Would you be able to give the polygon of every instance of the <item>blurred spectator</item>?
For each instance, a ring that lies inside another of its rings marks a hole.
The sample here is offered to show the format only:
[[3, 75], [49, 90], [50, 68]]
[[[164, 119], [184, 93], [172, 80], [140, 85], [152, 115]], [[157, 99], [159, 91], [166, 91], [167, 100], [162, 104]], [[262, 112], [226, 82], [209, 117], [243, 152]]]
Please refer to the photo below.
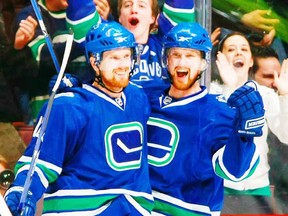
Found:
[[14, 37], [11, 30], [12, 23], [14, 19], [15, 15], [15, 5], [13, 1], [14, 0], [2, 0], [0, 3], [0, 7], [3, 18], [2, 16], [2, 20], [7, 38], [6, 40], [10, 41], [8, 42], [10, 43], [13, 41]]
[[6, 34], [8, 38], [11, 43], [14, 41], [14, 37], [15, 37], [12, 31], [12, 27], [16, 14], [24, 7], [30, 4], [30, 0], [1, 0], [0, 5], [1, 5], [0, 7], [1, 9], [3, 14], [3, 18], [5, 29]]
[[[32, 6], [30, 5], [20, 10], [16, 17], [13, 31], [15, 36], [14, 47], [21, 52], [26, 51], [29, 58], [37, 64], [37, 67], [32, 70], [27, 71], [25, 74], [18, 74], [14, 75], [17, 85], [22, 85], [16, 81], [20, 81], [22, 77], [28, 78], [23, 82], [21, 90], [28, 93], [21, 98], [27, 98], [22, 105], [27, 107], [27, 102], [31, 111], [31, 115], [30, 120], [34, 121], [42, 104], [48, 99], [48, 84], [51, 76], [57, 73], [51, 57], [42, 32], [38, 24], [37, 19]], [[47, 31], [52, 41], [56, 39], [58, 44], [54, 43], [54, 49], [56, 53], [58, 62], [60, 62], [60, 56], [64, 49], [65, 43], [65, 34], [68, 34], [65, 24], [65, 8], [61, 0], [58, 4], [55, 4], [54, 0], [49, 0], [47, 1], [39, 1], [40, 8]], [[53, 12], [49, 13], [50, 6]]]
[[[42, 105], [48, 100], [48, 85], [51, 77], [57, 73], [42, 31], [38, 23], [33, 7], [31, 5], [22, 9], [17, 15], [15, 25], [13, 29], [15, 35], [14, 48], [22, 52], [26, 52], [32, 61], [37, 64], [37, 68], [34, 67], [34, 70], [29, 70], [24, 74], [16, 74], [14, 75], [17, 85], [22, 85], [22, 92], [28, 91], [28, 95], [30, 101], [33, 123]], [[69, 31], [66, 25], [66, 16], [67, 0], [39, 0], [38, 3], [39, 4], [44, 24], [51, 40], [60, 67], [64, 53], [66, 42], [66, 38], [69, 33]], [[66, 71], [77, 76], [85, 83], [90, 82], [93, 78], [88, 69], [85, 60], [84, 54], [81, 48], [75, 43], [72, 48]], [[99, 13], [107, 18], [110, 11], [106, 0], [93, 0], [94, 4], [100, 4]], [[22, 81], [24, 76], [25, 82], [19, 83], [20, 79]], [[23, 95], [22, 99], [27, 97], [27, 95]], [[27, 107], [27, 99], [26, 104], [22, 105]]]
[[7, 64], [8, 59], [12, 58], [11, 53], [12, 46], [6, 34], [2, 14], [2, 0], [0, 3], [0, 191], [2, 195], [6, 190], [12, 180], [13, 180], [14, 176], [13, 172], [9, 169], [14, 167], [17, 161], [24, 151], [26, 147], [14, 126], [10, 123], [16, 121], [21, 121], [22, 119], [21, 113], [16, 99], [14, 93], [12, 86], [7, 81], [5, 75], [11, 72], [11, 68]]
[[[276, 207], [278, 213], [288, 213], [288, 205], [287, 207], [288, 199], [288, 162], [287, 158], [288, 152], [288, 147], [285, 143], [281, 143], [279, 139], [269, 129], [267, 142], [269, 146], [268, 160], [271, 168], [269, 174], [271, 184], [274, 186], [275, 207]], [[278, 90], [274, 83], [274, 76], [278, 76], [276, 78], [280, 75], [281, 65], [278, 56], [276, 52], [273, 48], [269, 47], [255, 46], [252, 51], [253, 51], [254, 64], [251, 71], [251, 78], [261, 85], [268, 86], [266, 87], [273, 88], [276, 92]]]
[[[25, 7], [17, 14], [13, 30], [15, 35], [15, 40], [14, 47], [21, 53], [25, 52], [31, 62], [33, 63], [32, 68], [13, 75], [11, 79], [13, 80], [16, 86], [21, 86], [21, 92], [28, 92], [28, 105], [31, 107], [31, 118], [34, 121], [43, 103], [47, 102], [48, 96], [48, 84], [51, 77], [57, 73], [42, 31], [40, 27], [32, 6]], [[39, 0], [38, 2], [46, 29], [53, 44], [53, 48], [55, 52], [57, 60], [60, 66], [65, 48], [66, 42], [66, 38], [69, 33], [66, 24], [66, 9], [68, 5], [66, 0]], [[70, 73], [78, 76], [85, 81], [90, 80], [89, 76], [86, 72], [87, 70], [83, 54], [77, 46], [73, 46], [68, 65], [66, 69]], [[21, 106], [27, 106], [27, 98], [25, 103]], [[22, 99], [27, 97], [27, 94], [22, 96]]]
[[277, 53], [272, 47], [258, 46], [254, 46], [252, 50], [254, 61], [254, 63], [250, 74], [251, 78], [257, 82], [259, 84], [273, 89], [276, 91], [278, 90], [274, 84], [274, 72], [278, 73], [277, 74], [277, 78], [280, 74], [281, 68], [281, 64]]
[[234, 0], [212, 0], [213, 14], [212, 12], [213, 20], [213, 31], [217, 27], [225, 28], [234, 31], [239, 31], [245, 33], [252, 40], [260, 45], [266, 45], [264, 46], [272, 45], [277, 51], [281, 61], [287, 57], [288, 51], [287, 43], [288, 41], [287, 36], [288, 14], [283, 8], [286, 8], [288, 4], [288, 0], [246, 0], [242, 1]]
[[0, 122], [4, 122], [21, 121], [22, 119], [21, 112], [18, 101], [17, 100], [15, 96], [13, 87], [11, 85], [8, 81], [6, 75], [10, 73], [12, 69], [12, 68], [8, 67], [7, 64], [8, 59], [12, 58], [11, 53], [12, 46], [8, 37], [7, 36], [5, 29], [5, 24], [3, 20], [2, 11], [2, 1], [0, 4]]

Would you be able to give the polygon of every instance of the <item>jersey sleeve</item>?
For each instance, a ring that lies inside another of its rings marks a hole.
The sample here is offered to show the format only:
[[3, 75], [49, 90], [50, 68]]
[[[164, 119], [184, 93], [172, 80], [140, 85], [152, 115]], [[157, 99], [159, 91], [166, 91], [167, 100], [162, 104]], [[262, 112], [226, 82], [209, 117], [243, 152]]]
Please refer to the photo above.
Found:
[[223, 105], [217, 109], [224, 109], [224, 112], [220, 112], [215, 119], [215, 123], [213, 131], [213, 135], [215, 140], [216, 140], [216, 144], [213, 148], [213, 153], [212, 162], [215, 173], [222, 178], [233, 181], [240, 181], [252, 175], [259, 162], [259, 155], [256, 149], [253, 138], [241, 137], [236, 131], [233, 125], [236, 125], [233, 123], [231, 124], [234, 120], [235, 113], [233, 109], [231, 109], [223, 103]]
[[216, 152], [213, 157], [213, 163], [214, 169], [216, 174], [224, 179], [236, 182], [247, 178], [252, 175], [257, 166], [259, 162], [259, 155], [256, 150], [253, 139], [249, 139], [245, 140], [235, 134], [231, 135], [227, 141], [227, 144]]
[[37, 124], [33, 133], [33, 136], [31, 141], [24, 153], [24, 155], [20, 158], [15, 167], [16, 178], [12, 186], [24, 186], [25, 181], [33, 156], [38, 151], [35, 151], [35, 147], [40, 140], [39, 156], [36, 162], [35, 169], [32, 179], [30, 190], [36, 200], [40, 199], [50, 183], [52, 183], [57, 180], [62, 171], [62, 167], [69, 158], [73, 156], [77, 148], [77, 141], [83, 131], [81, 130], [83, 124], [85, 126], [86, 118], [83, 119], [83, 115], [77, 114], [81, 108], [80, 106], [69, 106], [64, 104], [69, 103], [68, 100], [64, 100], [64, 103], [59, 104], [56, 99], [53, 104], [49, 118], [47, 121], [47, 126], [41, 139], [38, 139], [43, 123], [44, 116], [46, 109], [45, 105], [40, 112]]
[[96, 10], [96, 6], [92, 0], [85, 0], [81, 1], [77, 0], [68, 0], [69, 5], [66, 11], [66, 20], [68, 28], [72, 30], [74, 34], [74, 40], [79, 43], [83, 43], [85, 39], [86, 34], [92, 26], [96, 24], [101, 21], [101, 20], [100, 16]]
[[161, 12], [158, 20], [159, 30], [158, 30], [160, 35], [164, 36], [171, 28], [181, 22], [194, 22], [195, 20], [195, 15], [194, 0], [166, 0], [164, 3], [163, 7], [163, 11]]

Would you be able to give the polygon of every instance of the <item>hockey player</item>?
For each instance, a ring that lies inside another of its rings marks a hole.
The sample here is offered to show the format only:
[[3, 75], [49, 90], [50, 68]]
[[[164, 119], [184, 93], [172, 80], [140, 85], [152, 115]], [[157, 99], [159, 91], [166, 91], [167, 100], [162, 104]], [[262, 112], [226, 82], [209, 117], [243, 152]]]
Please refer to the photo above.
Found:
[[154, 212], [158, 215], [219, 215], [223, 204], [224, 191], [223, 186], [223, 179], [230, 179], [234, 181], [239, 181], [251, 175], [258, 163], [258, 156], [253, 142], [253, 138], [262, 134], [264, 110], [261, 97], [258, 92], [252, 87], [245, 85], [236, 90], [227, 101], [220, 95], [211, 95], [207, 93], [207, 88], [199, 84], [199, 79], [203, 70], [207, 67], [206, 57], [211, 49], [212, 45], [206, 30], [196, 23], [180, 23], [172, 29], [163, 39], [163, 61], [169, 72], [172, 85], [159, 97], [151, 100], [151, 116], [148, 121], [148, 160], [150, 167], [150, 180], [155, 202]]
[[[180, 22], [191, 22], [195, 21], [194, 6], [194, 0], [165, 0], [165, 3], [163, 7], [163, 12], [158, 15], [158, 0], [118, 0], [118, 8], [119, 22], [127, 29], [134, 34], [137, 43], [140, 51], [139, 61], [135, 68], [131, 81], [143, 87], [148, 96], [156, 91], [160, 92], [170, 84], [166, 70], [161, 67], [161, 52], [162, 48], [161, 44], [163, 35], [171, 29], [171, 27]], [[79, 1], [77, 0], [68, 0], [67, 17], [67, 22], [75, 34], [76, 41], [80, 43], [84, 41], [84, 37], [89, 26], [101, 21], [92, 0]], [[158, 32], [153, 34], [150, 33], [157, 20]]]
[[[92, 85], [84, 84], [82, 88], [76, 87], [67, 92], [58, 94], [54, 102], [45, 134], [41, 139], [43, 139], [40, 153], [26, 201], [23, 215], [28, 216], [34, 215], [36, 203], [44, 193], [44, 200], [43, 215], [120, 215], [149, 215], [153, 205], [153, 200], [148, 173], [146, 125], [150, 112], [150, 107], [144, 91], [138, 87], [129, 83], [130, 73], [133, 67], [133, 60], [136, 55], [136, 46], [134, 36], [119, 24], [114, 22], [101, 23], [90, 30], [87, 35], [85, 45], [87, 59], [95, 72], [96, 78]], [[36, 141], [45, 110], [43, 106], [32, 140], [24, 154], [19, 160], [16, 166], [16, 179], [6, 193], [5, 200], [13, 215], [20, 215], [17, 209]]]

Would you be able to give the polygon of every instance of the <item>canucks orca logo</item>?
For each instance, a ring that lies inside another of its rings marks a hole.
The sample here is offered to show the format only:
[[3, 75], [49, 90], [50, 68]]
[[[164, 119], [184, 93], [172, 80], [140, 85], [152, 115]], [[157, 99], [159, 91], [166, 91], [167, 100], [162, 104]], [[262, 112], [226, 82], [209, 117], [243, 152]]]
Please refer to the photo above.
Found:
[[142, 150], [143, 142], [143, 126], [138, 122], [133, 122], [129, 123], [126, 123], [115, 125], [110, 126], [107, 130], [105, 134], [106, 159], [110, 167], [115, 170], [120, 171], [139, 168], [141, 165]]
[[[150, 165], [159, 166], [164, 166], [170, 163], [174, 157], [175, 153], [176, 152], [179, 140], [179, 132], [177, 127], [171, 122], [166, 121], [162, 119], [150, 117], [147, 123], [148, 125], [148, 134], [156, 134], [156, 136], [148, 136], [148, 161]], [[161, 143], [157, 143], [159, 142], [159, 138], [160, 136]], [[165, 137], [165, 139], [161, 139], [161, 137]], [[149, 132], [153, 130], [153, 133]]]

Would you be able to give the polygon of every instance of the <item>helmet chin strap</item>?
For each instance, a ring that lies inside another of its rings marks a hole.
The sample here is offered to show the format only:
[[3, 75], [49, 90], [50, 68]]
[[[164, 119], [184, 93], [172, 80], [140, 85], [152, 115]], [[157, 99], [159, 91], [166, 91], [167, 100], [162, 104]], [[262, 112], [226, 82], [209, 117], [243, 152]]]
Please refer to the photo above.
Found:
[[194, 81], [200, 80], [202, 76], [203, 71], [201, 71], [197, 76], [196, 80]]
[[197, 76], [193, 83], [189, 86], [189, 88], [193, 86], [196, 82], [198, 80], [200, 80], [203, 72], [202, 70]]

